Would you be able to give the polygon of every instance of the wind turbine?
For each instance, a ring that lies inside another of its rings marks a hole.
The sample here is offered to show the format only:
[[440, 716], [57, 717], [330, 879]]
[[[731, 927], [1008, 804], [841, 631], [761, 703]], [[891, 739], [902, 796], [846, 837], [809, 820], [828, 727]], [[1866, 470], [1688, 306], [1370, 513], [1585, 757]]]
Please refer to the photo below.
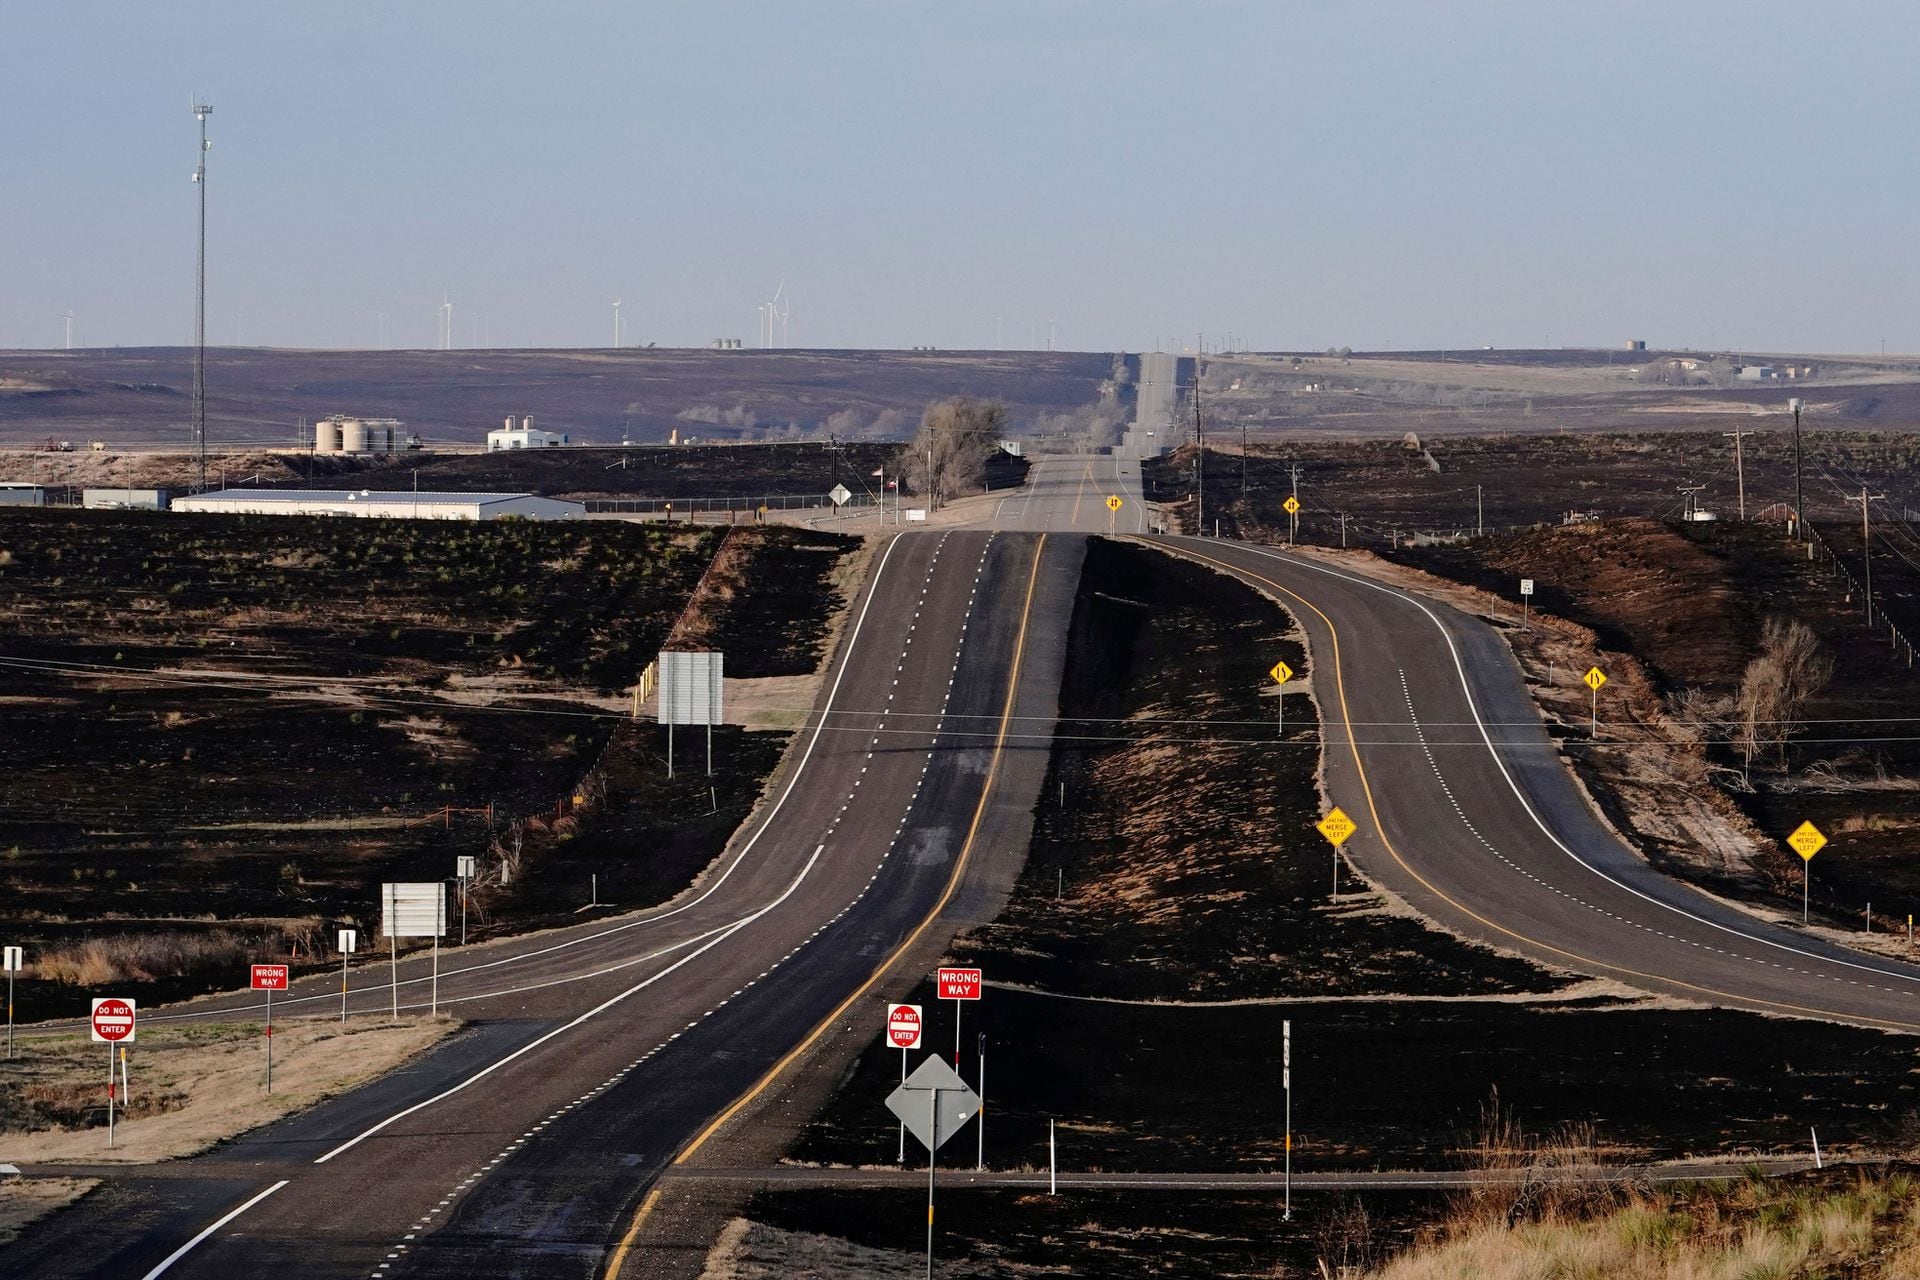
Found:
[[616, 299], [612, 302], [613, 316], [613, 347], [618, 350], [620, 346], [621, 320], [620, 310], [623, 303]]
[[65, 330], [65, 348], [71, 350], [73, 346], [73, 328], [74, 312], [69, 308], [64, 314]]
[[771, 348], [775, 345], [774, 337], [775, 331], [774, 325], [777, 318], [782, 321], [782, 345], [784, 345], [784, 318], [780, 316], [779, 303], [784, 293], [784, 278], [782, 278], [773, 296], [765, 306], [766, 316], [766, 347]]
[[453, 326], [453, 304], [443, 296], [443, 302], [440, 309], [443, 328], [443, 336], [442, 350], [452, 350]]

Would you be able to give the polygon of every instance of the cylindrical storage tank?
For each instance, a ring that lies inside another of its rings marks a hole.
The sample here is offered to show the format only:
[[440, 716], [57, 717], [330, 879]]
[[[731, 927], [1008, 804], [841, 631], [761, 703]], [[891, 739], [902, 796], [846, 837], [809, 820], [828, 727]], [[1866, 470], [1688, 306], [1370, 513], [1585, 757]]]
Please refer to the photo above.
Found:
[[365, 454], [368, 450], [368, 437], [367, 426], [363, 421], [355, 419], [346, 419], [341, 422], [340, 427], [342, 440], [341, 451], [347, 454]]
[[325, 418], [316, 422], [314, 448], [317, 453], [330, 454], [339, 452], [341, 447], [341, 434], [339, 420], [332, 418]]
[[521, 422], [521, 430], [530, 431], [533, 429], [533, 420], [530, 414], [522, 417]]
[[503, 426], [504, 430], [511, 431], [515, 429], [516, 419], [514, 415], [506, 415], [504, 419]]

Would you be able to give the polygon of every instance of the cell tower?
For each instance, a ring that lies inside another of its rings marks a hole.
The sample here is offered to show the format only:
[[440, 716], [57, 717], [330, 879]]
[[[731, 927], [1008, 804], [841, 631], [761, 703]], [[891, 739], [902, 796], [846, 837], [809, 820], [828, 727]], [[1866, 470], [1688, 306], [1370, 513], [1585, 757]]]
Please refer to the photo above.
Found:
[[196, 491], [204, 492], [207, 486], [206, 394], [205, 383], [206, 230], [206, 154], [210, 148], [206, 123], [213, 107], [195, 100], [192, 108], [200, 127], [200, 143], [198, 164], [193, 177], [199, 195], [193, 406], [193, 436], [196, 458]]

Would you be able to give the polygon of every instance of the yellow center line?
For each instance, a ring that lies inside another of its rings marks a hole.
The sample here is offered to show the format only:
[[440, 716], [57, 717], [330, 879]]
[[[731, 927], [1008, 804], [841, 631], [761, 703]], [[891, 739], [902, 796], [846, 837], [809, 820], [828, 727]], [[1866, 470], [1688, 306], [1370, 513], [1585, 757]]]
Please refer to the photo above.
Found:
[[[1008, 688], [990, 763], [968, 830], [942, 895], [911, 933], [876, 967], [869, 977], [791, 1050], [687, 1144], [670, 1163], [683, 1166], [720, 1128], [756, 1099], [910, 951], [944, 911], [961, 882], [991, 798], [1016, 702], [1040, 561], [1047, 535], [1043, 533], [1036, 542], [1009, 674]], [[606, 1266], [603, 1280], [617, 1280], [633, 1245], [661, 1196], [658, 1184], [644, 1198]]]
[[1831, 1011], [1733, 993], [1663, 975], [1642, 972], [1568, 950], [1503, 925], [1473, 910], [1435, 885], [1409, 864], [1386, 834], [1358, 746], [1349, 712], [1338, 628], [1322, 610], [1300, 594], [1255, 571], [1184, 547], [1150, 543], [1272, 588], [1314, 613], [1327, 628], [1333, 649], [1333, 666], [1341, 715], [1351, 756], [1380, 842], [1399, 867], [1434, 896], [1481, 925], [1511, 939], [1570, 961], [1573, 965], [1687, 990], [1707, 997], [1828, 1020], [1838, 1020], [1907, 1032], [1920, 1031], [1920, 1024], [1861, 1016], [1841, 1018]]
[[1076, 495], [1070, 518], [1070, 527], [1077, 529], [1078, 514], [1085, 492], [1086, 483], [1091, 477], [1093, 460], [1090, 456], [1086, 461], [1083, 471], [1076, 488]]

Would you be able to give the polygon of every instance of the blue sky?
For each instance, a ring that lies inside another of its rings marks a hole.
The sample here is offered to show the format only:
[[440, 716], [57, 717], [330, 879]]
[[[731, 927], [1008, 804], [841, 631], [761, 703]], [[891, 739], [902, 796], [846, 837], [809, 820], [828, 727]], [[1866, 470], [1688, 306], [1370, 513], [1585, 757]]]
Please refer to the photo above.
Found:
[[1920, 115], [1920, 7], [1890, 3], [1125, 3], [484, 3], [180, 3], [11, 6], [0, 43], [0, 115], [7, 123], [0, 224], [0, 346], [59, 347], [69, 307], [80, 344], [179, 343], [192, 332], [194, 91], [211, 100], [209, 338], [216, 343], [356, 347], [388, 345], [435, 345], [439, 302], [453, 300], [456, 345], [606, 346], [618, 298], [630, 341], [682, 345], [757, 334], [757, 308], [785, 280], [793, 346], [1030, 346], [1128, 350], [1230, 335], [1257, 348], [1608, 345], [1639, 336], [1658, 344], [1826, 351], [1919, 351], [1920, 178], [1910, 126]]

